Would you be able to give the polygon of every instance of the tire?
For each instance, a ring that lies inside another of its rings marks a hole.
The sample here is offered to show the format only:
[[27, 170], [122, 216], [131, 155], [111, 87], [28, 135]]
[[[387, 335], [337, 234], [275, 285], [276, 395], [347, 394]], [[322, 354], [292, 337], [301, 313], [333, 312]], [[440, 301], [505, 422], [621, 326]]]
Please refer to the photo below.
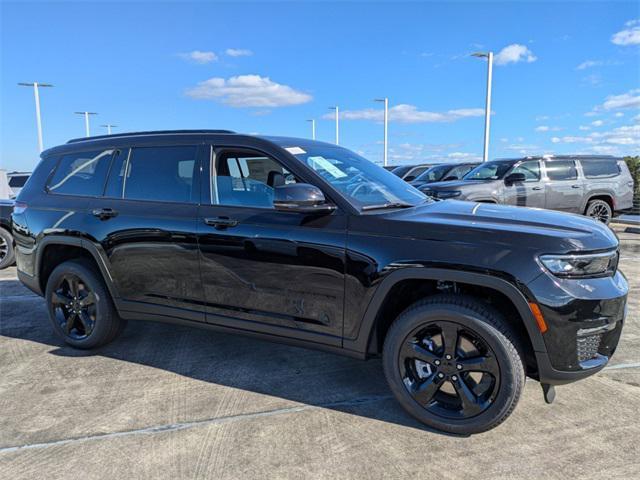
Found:
[[[126, 325], [125, 321], [119, 317], [109, 293], [101, 276], [89, 262], [81, 260], [71, 260], [58, 265], [51, 274], [47, 282], [45, 295], [50, 319], [55, 333], [68, 344], [79, 349], [90, 349], [102, 346], [111, 342], [119, 335]], [[76, 300], [73, 304], [74, 295], [72, 286], [76, 278], [78, 283]], [[74, 312], [81, 312], [71, 320]]]
[[[473, 297], [461, 295], [441, 294], [415, 303], [397, 317], [386, 335], [383, 350], [383, 366], [386, 378], [391, 390], [404, 409], [415, 418], [433, 429], [460, 435], [468, 435], [489, 430], [501, 424], [515, 409], [525, 384], [525, 372], [516, 337], [498, 311]], [[455, 330], [456, 340], [448, 343], [454, 349], [448, 350], [446, 339]], [[450, 360], [445, 359], [448, 351], [455, 352]], [[411, 358], [417, 354], [423, 361]], [[416, 342], [427, 331], [425, 338]], [[481, 367], [485, 372], [476, 371]]]
[[588, 202], [587, 206], [585, 210], [585, 215], [589, 217], [593, 218], [603, 223], [608, 225], [613, 215], [612, 209], [609, 203], [603, 200], [599, 199], [595, 199]]
[[15, 254], [14, 247], [13, 238], [10, 232], [3, 228], [0, 228], [0, 270], [8, 267], [14, 264], [15, 260]]

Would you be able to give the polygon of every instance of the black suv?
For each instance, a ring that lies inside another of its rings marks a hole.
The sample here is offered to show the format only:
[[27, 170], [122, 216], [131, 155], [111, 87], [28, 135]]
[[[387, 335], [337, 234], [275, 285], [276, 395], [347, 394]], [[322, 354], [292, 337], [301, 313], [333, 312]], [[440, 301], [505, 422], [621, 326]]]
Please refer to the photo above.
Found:
[[19, 279], [35, 292], [45, 296], [53, 329], [66, 343], [78, 348], [94, 348], [114, 340], [129, 319], [146, 319], [208, 327], [333, 351], [363, 359], [381, 354], [385, 375], [394, 394], [408, 413], [435, 429], [464, 434], [489, 430], [505, 420], [517, 404], [527, 375], [541, 382], [549, 402], [555, 385], [582, 379], [602, 369], [616, 349], [625, 314], [628, 283], [617, 269], [619, 241], [605, 225], [577, 215], [451, 200], [434, 201], [389, 172], [346, 149], [334, 145], [293, 138], [247, 136], [225, 131], [172, 131], [123, 134], [74, 140], [44, 152], [40, 163], [19, 196], [12, 215]]

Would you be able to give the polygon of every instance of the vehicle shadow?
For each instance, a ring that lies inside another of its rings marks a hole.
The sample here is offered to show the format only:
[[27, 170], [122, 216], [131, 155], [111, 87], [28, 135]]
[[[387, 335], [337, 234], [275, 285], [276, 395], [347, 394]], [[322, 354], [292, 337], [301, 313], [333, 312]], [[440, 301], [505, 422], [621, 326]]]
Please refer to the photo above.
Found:
[[[52, 347], [48, 354], [72, 358], [77, 357], [100, 356], [159, 369], [212, 384], [276, 397], [311, 406], [325, 408], [417, 429], [447, 435], [430, 429], [410, 417], [394, 399], [386, 383], [379, 358], [363, 361], [325, 352], [289, 346], [240, 335], [226, 334], [204, 329], [144, 321], [131, 321], [122, 335], [110, 345], [91, 351], [73, 349], [57, 338], [50, 327], [43, 300], [38, 297], [12, 297], [11, 302], [3, 301], [0, 336], [22, 339]], [[21, 286], [11, 284], [14, 280], [4, 280], [1, 285], [12, 290]]]

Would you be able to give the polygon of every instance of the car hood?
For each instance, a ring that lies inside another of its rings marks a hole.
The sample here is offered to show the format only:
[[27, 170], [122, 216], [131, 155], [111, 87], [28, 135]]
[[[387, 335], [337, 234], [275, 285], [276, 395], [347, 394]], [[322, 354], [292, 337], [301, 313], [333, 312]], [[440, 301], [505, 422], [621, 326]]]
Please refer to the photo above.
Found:
[[[478, 187], [485, 189], [487, 188], [487, 185], [491, 184], [497, 181], [492, 180], [486, 181], [460, 180], [451, 180], [453, 181], [439, 182], [433, 182], [427, 185], [431, 190], [461, 190], [472, 189]], [[426, 182], [423, 186], [427, 186]]]
[[564, 253], [612, 249], [618, 247], [618, 240], [615, 234], [605, 225], [590, 218], [578, 215], [540, 209], [452, 200], [444, 200], [407, 209], [391, 211], [381, 214], [384, 219], [376, 228], [384, 230], [379, 233], [402, 237], [410, 237], [441, 241], [448, 241], [478, 246], [485, 244], [493, 246], [500, 244], [512, 250], [523, 249], [534, 250], [544, 253]]

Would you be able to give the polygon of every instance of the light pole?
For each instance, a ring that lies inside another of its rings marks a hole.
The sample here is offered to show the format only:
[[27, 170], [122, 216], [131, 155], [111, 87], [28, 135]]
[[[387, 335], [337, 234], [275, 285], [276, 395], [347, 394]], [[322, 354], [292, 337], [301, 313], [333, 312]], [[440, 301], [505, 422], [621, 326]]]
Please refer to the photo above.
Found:
[[34, 92], [35, 103], [36, 113], [37, 131], [39, 152], [43, 152], [43, 142], [42, 131], [41, 118], [40, 107], [39, 92], [38, 87], [53, 87], [52, 84], [33, 82], [31, 83], [21, 82], [17, 85], [24, 86], [33, 86]]
[[110, 135], [112, 134], [112, 127], [117, 127], [117, 125], [111, 124], [103, 124], [105, 125], [101, 125], [101, 127], [107, 128], [107, 134]]
[[489, 51], [490, 52], [477, 52], [472, 54], [472, 56], [483, 58], [487, 58], [487, 81], [485, 115], [484, 149], [483, 154], [483, 163], [488, 161], [489, 146], [490, 126], [491, 104], [492, 78], [493, 52]]
[[384, 144], [383, 165], [387, 167], [388, 151], [388, 98], [386, 97], [381, 99], [376, 99], [373, 101], [380, 102], [384, 102]]
[[97, 113], [95, 112], [81, 111], [83, 112], [73, 112], [76, 114], [83, 115], [85, 120], [85, 129], [86, 135], [84, 136], [88, 137], [90, 136], [89, 115], [97, 115]]
[[309, 119], [306, 121], [311, 123], [312, 135], [312, 140], [316, 140], [316, 130], [315, 119]]
[[335, 144], [339, 146], [339, 106], [334, 106], [336, 107], [329, 107], [330, 110], [335, 110]]

